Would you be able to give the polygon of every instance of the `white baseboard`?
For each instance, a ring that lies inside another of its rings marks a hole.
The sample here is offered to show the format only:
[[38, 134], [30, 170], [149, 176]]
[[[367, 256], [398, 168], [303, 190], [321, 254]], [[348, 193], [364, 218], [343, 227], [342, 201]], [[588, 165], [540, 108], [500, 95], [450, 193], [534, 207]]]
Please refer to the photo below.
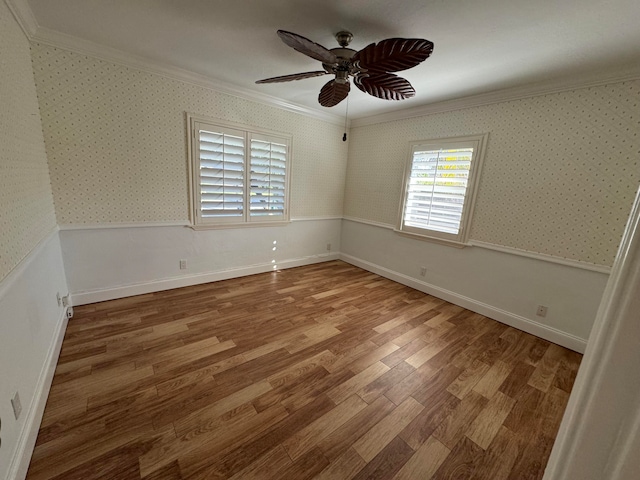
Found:
[[442, 299], [500, 322], [565, 347], [583, 354], [586, 347], [587, 340], [539, 323], [525, 317], [495, 307], [476, 300], [436, 286], [350, 255], [340, 254], [340, 259], [346, 262], [407, 286]]
[[47, 353], [46, 360], [41, 370], [32, 400], [26, 412], [27, 416], [18, 440], [17, 446], [9, 468], [8, 480], [25, 480], [37, 438], [56, 367], [68, 323], [66, 309], [63, 310], [62, 317], [58, 321], [53, 340]]
[[[265, 263], [212, 272], [203, 273], [163, 279], [146, 282], [90, 291], [71, 292], [72, 305], [82, 305], [155, 292], [212, 282], [273, 271], [273, 263]], [[277, 266], [279, 270], [335, 260], [341, 258], [339, 253], [324, 254], [278, 262]]]

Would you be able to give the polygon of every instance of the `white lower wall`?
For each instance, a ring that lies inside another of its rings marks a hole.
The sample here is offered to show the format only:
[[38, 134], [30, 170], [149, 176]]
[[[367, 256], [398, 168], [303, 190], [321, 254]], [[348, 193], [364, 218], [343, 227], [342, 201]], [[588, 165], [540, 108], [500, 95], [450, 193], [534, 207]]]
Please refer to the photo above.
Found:
[[[246, 275], [269, 271], [275, 268], [287, 268], [339, 258], [341, 218], [296, 220], [284, 226], [194, 230], [185, 226], [134, 226], [113, 228], [73, 228], [60, 231], [65, 267], [74, 305], [78, 305]], [[180, 259], [187, 259], [187, 270], [179, 270]], [[332, 251], [326, 250], [330, 242]]]
[[[609, 274], [554, 262], [541, 258], [535, 258], [478, 247], [457, 248], [403, 236], [384, 226], [378, 226], [344, 219], [343, 223], [341, 245], [341, 258], [348, 262], [482, 314], [489, 317], [577, 351], [583, 353]], [[546, 318], [536, 317], [537, 305], [547, 305], [548, 311]], [[425, 278], [420, 276], [420, 266], [427, 266]]]
[[[65, 309], [57, 304], [56, 293], [65, 296], [68, 292], [62, 258], [58, 230], [43, 240], [0, 284], [0, 417], [2, 421], [0, 436], [2, 442], [0, 450], [0, 479], [24, 479], [35, 442], [66, 326]], [[15, 420], [10, 400], [19, 391], [23, 413]]]

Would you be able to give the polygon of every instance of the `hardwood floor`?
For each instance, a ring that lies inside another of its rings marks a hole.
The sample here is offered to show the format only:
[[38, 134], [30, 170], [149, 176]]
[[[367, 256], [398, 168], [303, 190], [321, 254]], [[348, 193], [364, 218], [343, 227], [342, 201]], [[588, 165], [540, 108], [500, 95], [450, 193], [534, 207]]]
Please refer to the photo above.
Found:
[[581, 358], [579, 354], [342, 262], [337, 261], [78, 307], [68, 327], [27, 479], [312, 479], [541, 479]]

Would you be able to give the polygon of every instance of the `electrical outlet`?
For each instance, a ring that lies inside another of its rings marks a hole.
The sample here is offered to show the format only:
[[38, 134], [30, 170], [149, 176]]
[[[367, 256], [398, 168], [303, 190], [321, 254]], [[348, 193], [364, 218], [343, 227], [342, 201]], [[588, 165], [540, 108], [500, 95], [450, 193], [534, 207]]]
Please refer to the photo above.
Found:
[[57, 303], [59, 307], [62, 306], [62, 300], [59, 292], [58, 291], [56, 296], [57, 300]]
[[536, 313], [536, 315], [542, 317], [546, 317], [548, 308], [547, 307], [542, 305], [538, 305]]
[[20, 400], [19, 394], [17, 391], [14, 396], [11, 400], [11, 402], [13, 409], [14, 415], [16, 420], [18, 419], [22, 411], [21, 401]]
[[187, 269], [187, 260], [185, 259], [181, 259], [179, 263], [180, 269], [183, 270]]
[[66, 311], [66, 315], [68, 319], [70, 319], [72, 318], [74, 314], [73, 307], [69, 306], [68, 306]]
[[420, 276], [424, 277], [426, 276], [427, 268], [424, 266], [423, 265], [420, 269]]
[[327, 251], [331, 251], [331, 243], [327, 243], [326, 248]]

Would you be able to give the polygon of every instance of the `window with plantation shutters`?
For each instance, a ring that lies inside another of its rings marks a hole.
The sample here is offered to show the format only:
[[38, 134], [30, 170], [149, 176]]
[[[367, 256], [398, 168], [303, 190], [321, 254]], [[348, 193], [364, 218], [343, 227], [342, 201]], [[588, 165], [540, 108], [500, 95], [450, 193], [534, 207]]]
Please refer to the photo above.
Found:
[[218, 125], [188, 116], [190, 133], [192, 207], [195, 225], [234, 225], [267, 222], [288, 221], [288, 174], [291, 138], [265, 131], [251, 131], [227, 124]]
[[287, 144], [276, 138], [256, 135], [251, 135], [250, 185], [250, 216], [255, 217], [283, 217], [285, 209], [285, 192], [286, 188]]
[[405, 181], [398, 229], [403, 232], [460, 243], [466, 242], [470, 223], [476, 188], [486, 137], [482, 136], [462, 137], [412, 143], [410, 153], [405, 172]]

